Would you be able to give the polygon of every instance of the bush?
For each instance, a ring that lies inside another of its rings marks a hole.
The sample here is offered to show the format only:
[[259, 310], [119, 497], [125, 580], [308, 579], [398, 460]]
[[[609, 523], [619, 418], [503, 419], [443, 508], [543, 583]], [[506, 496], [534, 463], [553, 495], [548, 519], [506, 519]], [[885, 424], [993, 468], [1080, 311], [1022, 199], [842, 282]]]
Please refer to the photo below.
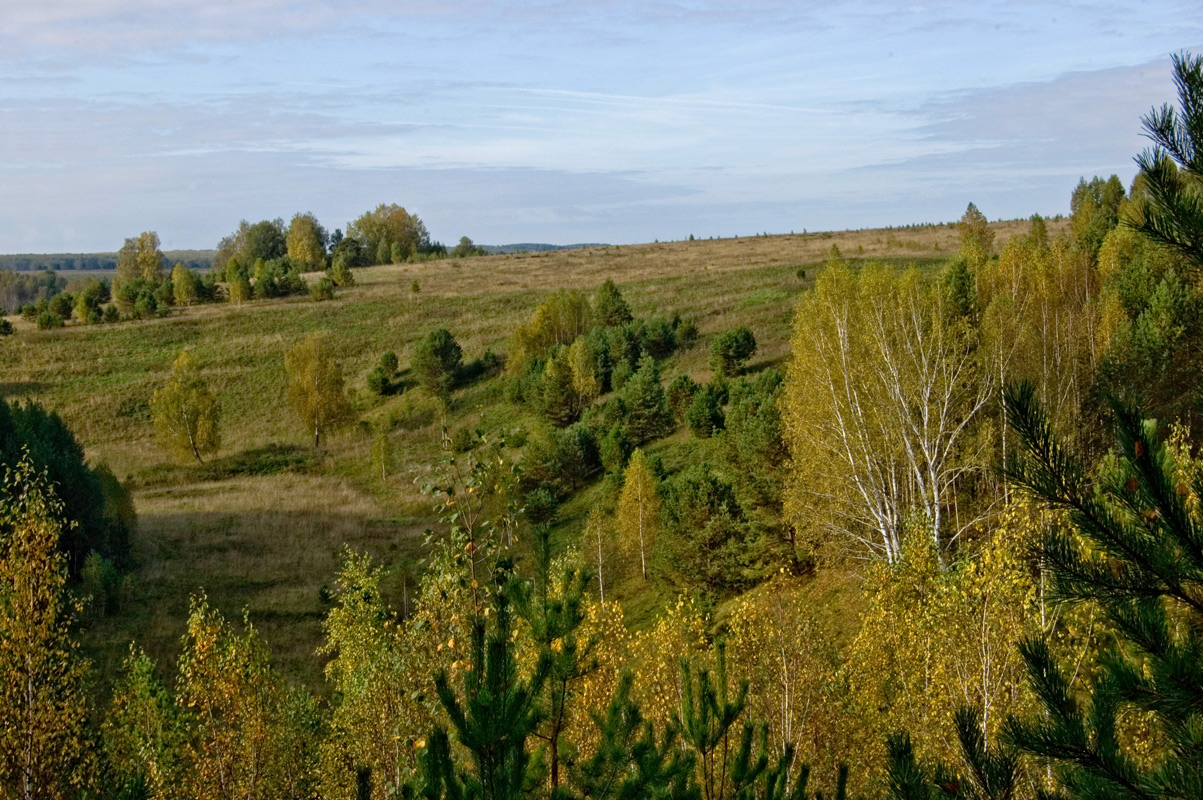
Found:
[[328, 276], [324, 276], [309, 286], [311, 298], [315, 301], [322, 301], [334, 299], [335, 293], [335, 282]]
[[399, 362], [396, 353], [392, 351], [387, 351], [380, 357], [379, 366], [389, 377], [395, 376], [399, 367]]
[[343, 257], [341, 253], [333, 259], [331, 266], [327, 273], [328, 277], [332, 280], [335, 285], [345, 288], [354, 285], [355, 281], [348, 259]]
[[44, 330], [64, 327], [64, 319], [59, 315], [50, 311], [43, 311], [37, 316], [36, 323], [38, 330]]
[[470, 451], [476, 447], [479, 441], [479, 437], [474, 430], [466, 427], [463, 427], [456, 430], [452, 435], [450, 439], [450, 446], [453, 452], [462, 454]]
[[743, 368], [756, 349], [757, 343], [751, 331], [744, 325], [724, 331], [712, 341], [710, 349], [710, 361], [716, 375], [728, 377], [735, 375]]
[[120, 321], [120, 313], [118, 307], [115, 303], [110, 303], [109, 305], [105, 306], [102, 318], [105, 323], [114, 323]]
[[686, 317], [674, 320], [675, 335], [677, 348], [681, 350], [685, 350], [690, 348], [696, 343], [698, 336], [698, 329], [696, 323], [692, 317]]
[[368, 373], [366, 381], [368, 390], [373, 394], [377, 396], [382, 396], [389, 393], [390, 383], [387, 375], [380, 366], [376, 366]]
[[0, 336], [12, 335], [15, 332], [12, 324], [9, 320], [0, 318]]

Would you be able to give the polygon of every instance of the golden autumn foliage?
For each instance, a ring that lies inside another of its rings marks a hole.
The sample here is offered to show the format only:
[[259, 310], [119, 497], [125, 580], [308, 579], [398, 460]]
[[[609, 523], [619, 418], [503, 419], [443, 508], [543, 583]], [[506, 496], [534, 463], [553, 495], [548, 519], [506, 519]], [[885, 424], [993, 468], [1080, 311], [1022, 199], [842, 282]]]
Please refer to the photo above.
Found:
[[184, 460], [195, 458], [197, 462], [203, 462], [203, 454], [215, 453], [220, 444], [219, 426], [220, 406], [215, 395], [201, 376], [199, 366], [189, 351], [185, 350], [177, 358], [166, 383], [154, 393], [149, 403], [157, 435], [162, 446]]
[[617, 519], [620, 547], [625, 561], [632, 565], [637, 557], [641, 576], [646, 580], [648, 576], [647, 562], [658, 534], [660, 505], [655, 478], [641, 449], [636, 449], [630, 458], [624, 473], [624, 481], [618, 504]]
[[90, 709], [84, 685], [88, 667], [70, 633], [72, 619], [81, 609], [68, 595], [65, 557], [59, 551], [61, 505], [53, 494], [46, 477], [35, 472], [27, 455], [6, 474], [0, 498], [0, 797], [4, 800], [56, 800], [73, 797], [93, 783], [94, 774], [85, 726]]

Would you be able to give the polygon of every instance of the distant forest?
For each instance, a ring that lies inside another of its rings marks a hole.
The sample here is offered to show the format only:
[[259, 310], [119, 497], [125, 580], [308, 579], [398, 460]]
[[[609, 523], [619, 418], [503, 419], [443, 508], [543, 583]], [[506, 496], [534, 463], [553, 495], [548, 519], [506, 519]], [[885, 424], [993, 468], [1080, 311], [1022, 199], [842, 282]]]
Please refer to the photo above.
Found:
[[[11, 254], [0, 254], [0, 269], [16, 271], [39, 271], [43, 270], [66, 271], [93, 270], [112, 270], [116, 268], [118, 254], [114, 251], [101, 253]], [[170, 264], [181, 263], [194, 270], [208, 270], [211, 266], [216, 250], [171, 250], [163, 253]]]

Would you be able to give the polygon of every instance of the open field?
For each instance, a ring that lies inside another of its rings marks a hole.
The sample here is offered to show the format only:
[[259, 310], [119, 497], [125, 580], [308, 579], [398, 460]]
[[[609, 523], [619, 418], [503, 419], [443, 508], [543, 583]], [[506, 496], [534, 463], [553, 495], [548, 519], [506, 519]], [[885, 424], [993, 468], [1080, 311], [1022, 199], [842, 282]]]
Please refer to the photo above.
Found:
[[[792, 310], [835, 244], [847, 258], [937, 265], [957, 249], [956, 229], [940, 226], [655, 244], [507, 255], [368, 268], [356, 271], [357, 284], [324, 304], [300, 299], [184, 309], [165, 319], [40, 332], [14, 317], [17, 335], [0, 341], [0, 390], [8, 399], [35, 399], [64, 415], [94, 461], [104, 461], [133, 488], [140, 521], [136, 586], [122, 614], [94, 626], [89, 646], [103, 673], [115, 668], [132, 638], [163, 663], [175, 654], [190, 595], [203, 587], [214, 604], [230, 617], [248, 616], [261, 629], [285, 673], [320, 686], [320, 623], [344, 545], [370, 552], [395, 568], [389, 589], [397, 598], [413, 588], [424, 530], [436, 525], [429, 501], [414, 486], [430, 479], [442, 458], [439, 414], [419, 390], [381, 399], [367, 393], [364, 377], [385, 351], [394, 350], [403, 366], [409, 363], [415, 341], [438, 325], [452, 330], [469, 361], [489, 348], [502, 353], [508, 335], [548, 293], [563, 287], [592, 289], [609, 277], [617, 282], [637, 316], [679, 313], [696, 317], [702, 338], [694, 348], [673, 357], [662, 370], [666, 381], [683, 371], [708, 380], [708, 337], [737, 324], [749, 325], [760, 343], [752, 369], [786, 361]], [[330, 438], [321, 452], [313, 452], [286, 403], [283, 353], [310, 331], [328, 330], [339, 348], [347, 383], [362, 421], [388, 430], [398, 467], [384, 476], [371, 465], [372, 430], [361, 424]], [[221, 399], [223, 449], [206, 465], [173, 465], [155, 443], [147, 402], [182, 349], [190, 348]], [[529, 412], [505, 402], [500, 381], [493, 378], [457, 391], [447, 424], [500, 432], [538, 424]], [[571, 541], [600, 488], [584, 490], [563, 508], [557, 540]], [[667, 464], [689, 459], [695, 440], [682, 432], [657, 444]], [[644, 620], [656, 602], [630, 587], [630, 618]], [[1000, 241], [1027, 228], [1026, 221], [994, 224]], [[1054, 235], [1065, 223], [1049, 222]]]

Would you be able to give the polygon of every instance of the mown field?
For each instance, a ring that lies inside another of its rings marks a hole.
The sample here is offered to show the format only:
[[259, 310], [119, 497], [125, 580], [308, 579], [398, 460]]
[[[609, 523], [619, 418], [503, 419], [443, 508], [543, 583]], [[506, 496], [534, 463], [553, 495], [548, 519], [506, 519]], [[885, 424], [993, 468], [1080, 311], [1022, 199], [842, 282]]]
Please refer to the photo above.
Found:
[[[40, 332], [16, 317], [17, 334], [0, 342], [0, 391], [9, 399], [35, 399], [63, 415], [94, 461], [104, 461], [133, 488], [139, 519], [134, 582], [120, 614], [92, 625], [85, 638], [103, 676], [112, 672], [135, 640], [164, 666], [175, 656], [190, 596], [202, 590], [229, 617], [247, 616], [263, 634], [283, 672], [320, 690], [321, 620], [328, 608], [325, 590], [334, 580], [345, 547], [368, 551], [393, 567], [389, 590], [400, 604], [420, 575], [424, 531], [436, 525], [430, 499], [418, 492], [445, 460], [441, 430], [467, 426], [495, 434], [538, 425], [530, 413], [505, 401], [501, 378], [482, 380], [456, 392], [447, 418], [419, 389], [383, 399], [368, 394], [364, 379], [384, 351], [393, 350], [406, 366], [416, 340], [437, 326], [453, 332], [469, 361], [489, 349], [504, 354], [507, 336], [547, 294], [562, 287], [592, 289], [609, 277], [617, 283], [637, 316], [678, 313], [696, 318], [702, 338], [691, 350], [673, 357], [662, 369], [665, 381], [682, 372], [706, 381], [708, 337], [737, 324], [750, 326], [760, 345], [751, 369], [786, 363], [793, 307], [835, 244], [847, 258], [929, 266], [941, 263], [957, 248], [957, 233], [949, 224], [910, 228], [604, 247], [386, 266], [355, 271], [357, 284], [327, 303], [296, 299], [182, 309], [166, 319]], [[174, 465], [154, 441], [148, 403], [177, 354], [190, 348], [221, 399], [223, 447], [204, 465]], [[361, 421], [314, 450], [286, 403], [283, 352], [316, 329], [330, 332], [341, 354], [345, 378]], [[570, 543], [602, 489], [596, 485], [578, 494], [561, 511], [557, 541]], [[661, 600], [640, 585], [616, 586], [613, 591], [628, 603], [628, 619], [648, 620]], [[691, 457], [695, 442], [680, 431], [655, 445], [670, 469]], [[382, 473], [370, 456], [376, 430], [386, 429], [395, 462]], [[1028, 227], [1025, 222], [995, 223], [999, 243]], [[1052, 234], [1065, 223], [1049, 221]]]

